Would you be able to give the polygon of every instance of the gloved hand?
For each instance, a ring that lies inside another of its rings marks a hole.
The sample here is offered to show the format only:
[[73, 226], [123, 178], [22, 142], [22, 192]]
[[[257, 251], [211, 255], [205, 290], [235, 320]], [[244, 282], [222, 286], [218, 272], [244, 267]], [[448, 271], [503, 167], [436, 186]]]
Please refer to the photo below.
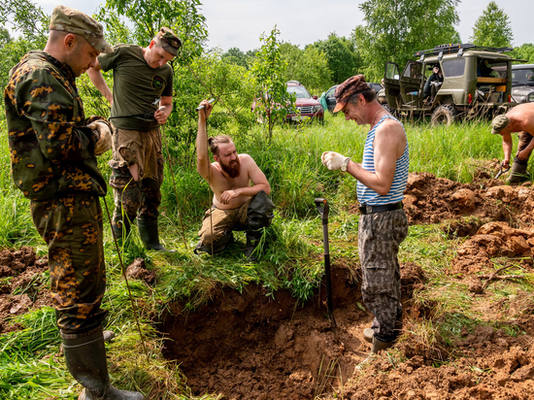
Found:
[[337, 170], [341, 169], [345, 171], [350, 160], [350, 158], [342, 155], [336, 152], [331, 151], [327, 151], [322, 153], [321, 159], [322, 163], [330, 170]]
[[100, 155], [111, 149], [112, 145], [111, 128], [110, 124], [106, 121], [102, 119], [98, 119], [88, 124], [87, 127], [92, 130], [98, 138], [95, 144], [95, 155]]

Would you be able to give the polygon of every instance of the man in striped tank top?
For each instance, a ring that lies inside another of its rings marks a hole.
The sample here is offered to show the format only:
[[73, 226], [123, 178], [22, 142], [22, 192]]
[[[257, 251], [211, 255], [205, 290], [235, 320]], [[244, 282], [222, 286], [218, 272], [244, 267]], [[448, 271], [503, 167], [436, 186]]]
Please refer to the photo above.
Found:
[[361, 215], [359, 222], [358, 245], [362, 271], [362, 294], [364, 303], [375, 317], [371, 327], [364, 330], [364, 338], [371, 343], [373, 353], [392, 346], [399, 334], [402, 326], [400, 271], [397, 255], [400, 244], [407, 235], [407, 218], [402, 208], [402, 204], [408, 173], [409, 153], [406, 135], [402, 124], [390, 115], [377, 101], [375, 91], [369, 87], [362, 74], [346, 79], [336, 90], [336, 105], [334, 112], [343, 111], [346, 120], [353, 120], [359, 125], [370, 125], [371, 129], [367, 135], [362, 163], [354, 163], [350, 158], [332, 151], [322, 153], [322, 162], [329, 170], [339, 170], [350, 173], [357, 181], [357, 191]]

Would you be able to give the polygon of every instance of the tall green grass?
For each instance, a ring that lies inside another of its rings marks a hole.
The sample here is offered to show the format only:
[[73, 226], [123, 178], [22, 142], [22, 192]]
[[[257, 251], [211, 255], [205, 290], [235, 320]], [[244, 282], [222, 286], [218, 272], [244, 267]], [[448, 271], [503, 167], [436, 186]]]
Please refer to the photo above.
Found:
[[[304, 301], [312, 296], [322, 277], [322, 228], [313, 200], [317, 196], [328, 198], [331, 206], [331, 250], [334, 264], [338, 258], [356, 264], [358, 257], [355, 241], [359, 217], [346, 211], [356, 201], [355, 180], [347, 174], [327, 170], [320, 162], [320, 155], [327, 150], [338, 151], [359, 163], [368, 127], [359, 126], [338, 116], [327, 115], [325, 125], [313, 124], [300, 126], [286, 125], [276, 127], [272, 140], [268, 143], [264, 127], [257, 126], [246, 132], [239, 131], [238, 125], [221, 124], [230, 131], [210, 127], [208, 134], [231, 133], [239, 152], [251, 154], [271, 182], [273, 200], [277, 207], [272, 225], [264, 235], [272, 241], [262, 249], [258, 262], [252, 263], [243, 257], [241, 245], [245, 239], [243, 232], [235, 233], [238, 243], [217, 257], [192, 254], [203, 214], [212, 201], [207, 183], [196, 173], [194, 148], [186, 143], [176, 143], [168, 137], [165, 146], [171, 146], [172, 161], [166, 159], [160, 222], [161, 239], [168, 247], [178, 250], [172, 255], [144, 251], [134, 226], [131, 238], [121, 249], [125, 265], [140, 257], [144, 259], [148, 269], [156, 272], [157, 284], [152, 288], [140, 280], [130, 279], [130, 287], [139, 310], [143, 333], [151, 344], [151, 356], [142, 367], [151, 373], [142, 377], [138, 367], [140, 348], [130, 300], [104, 208], [105, 234], [105, 250], [108, 283], [103, 305], [109, 312], [108, 323], [123, 335], [118, 345], [109, 354], [117, 364], [111, 371], [126, 385], [136, 382], [146, 390], [161, 380], [171, 385], [163, 398], [193, 398], [175, 388], [184, 386], [175, 370], [164, 365], [158, 352], [157, 338], [152, 325], [171, 301], [180, 299], [193, 308], [208, 300], [212, 289], [219, 285], [228, 285], [242, 291], [251, 281], [261, 285], [272, 295], [279, 289], [288, 289], [298, 299]], [[78, 389], [66, 371], [63, 361], [55, 356], [59, 340], [51, 308], [46, 308], [23, 316], [23, 330], [0, 336], [0, 399], [72, 398]], [[422, 124], [405, 124], [411, 153], [410, 172], [431, 172], [442, 177], [468, 182], [482, 161], [502, 157], [500, 138], [490, 134], [489, 122], [433, 128]], [[0, 119], [0, 247], [16, 247], [27, 244], [44, 246], [31, 221], [28, 203], [12, 183], [5, 125], [2, 112]], [[401, 260], [417, 262], [427, 271], [432, 285], [438, 285], [455, 243], [446, 242], [435, 228], [411, 227], [409, 236], [401, 248]], [[99, 165], [107, 180], [110, 173], [108, 153], [99, 158]], [[113, 197], [111, 189], [104, 200], [113, 213]], [[164, 147], [165, 158], [169, 154]]]

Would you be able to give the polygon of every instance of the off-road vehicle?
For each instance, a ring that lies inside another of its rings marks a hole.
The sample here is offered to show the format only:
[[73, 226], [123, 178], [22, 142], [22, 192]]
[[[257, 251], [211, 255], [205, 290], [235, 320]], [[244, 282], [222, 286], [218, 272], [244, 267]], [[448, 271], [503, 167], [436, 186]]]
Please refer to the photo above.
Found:
[[[513, 49], [480, 47], [472, 44], [439, 45], [433, 49], [419, 51], [415, 53], [416, 60], [408, 61], [401, 75], [397, 64], [390, 62], [386, 63], [384, 81], [387, 104], [392, 113], [400, 117], [419, 118], [430, 116], [433, 124], [450, 124], [457, 119], [471, 119], [483, 116], [489, 118], [504, 112], [514, 104], [511, 97], [512, 77], [511, 63], [515, 59], [503, 53]], [[424, 84], [435, 66], [439, 66], [443, 75], [443, 81], [433, 92], [430, 97], [423, 94]]]
[[518, 103], [534, 102], [534, 64], [516, 64], [512, 66], [512, 100]]

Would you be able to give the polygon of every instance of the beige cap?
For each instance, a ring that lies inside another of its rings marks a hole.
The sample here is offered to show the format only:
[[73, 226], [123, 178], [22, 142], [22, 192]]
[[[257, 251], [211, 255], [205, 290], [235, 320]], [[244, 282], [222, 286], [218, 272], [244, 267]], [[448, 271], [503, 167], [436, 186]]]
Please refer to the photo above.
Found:
[[108, 53], [112, 51], [111, 46], [106, 42], [104, 38], [102, 25], [89, 16], [75, 9], [61, 5], [54, 8], [50, 21], [49, 29], [77, 34], [83, 37], [99, 52]]
[[509, 118], [504, 115], [499, 115], [493, 119], [492, 122], [492, 129], [491, 133], [494, 134], [500, 133], [509, 123]]

